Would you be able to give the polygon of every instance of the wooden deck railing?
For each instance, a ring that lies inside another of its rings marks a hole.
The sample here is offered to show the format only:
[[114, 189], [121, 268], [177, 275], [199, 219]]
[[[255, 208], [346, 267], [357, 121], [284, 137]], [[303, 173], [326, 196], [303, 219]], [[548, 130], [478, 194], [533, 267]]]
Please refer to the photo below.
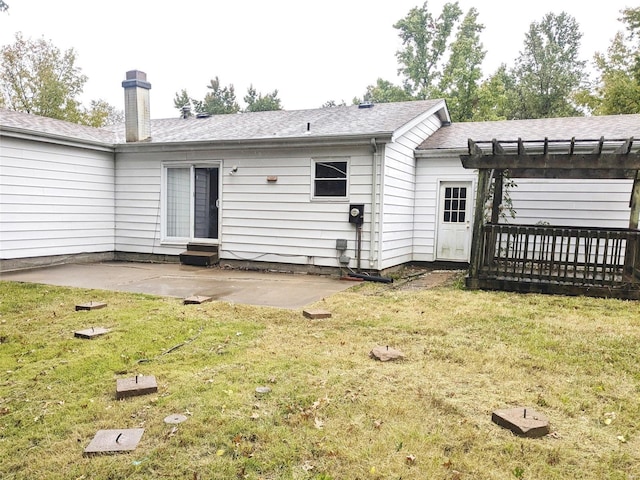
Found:
[[538, 226], [488, 224], [483, 227], [482, 257], [477, 275], [482, 279], [498, 279], [513, 282], [531, 282], [586, 287], [593, 286], [609, 288], [629, 287], [635, 289], [640, 289], [640, 230], [616, 229]]

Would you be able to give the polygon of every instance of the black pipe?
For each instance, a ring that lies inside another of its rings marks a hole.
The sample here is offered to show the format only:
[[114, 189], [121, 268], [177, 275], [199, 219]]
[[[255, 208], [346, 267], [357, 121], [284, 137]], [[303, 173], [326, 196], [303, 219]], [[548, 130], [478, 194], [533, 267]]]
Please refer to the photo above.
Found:
[[365, 274], [355, 273], [349, 273], [349, 276], [357, 278], [360, 278], [364, 280], [382, 283], [393, 283], [393, 279], [391, 278], [381, 277], [377, 276], [373, 276]]

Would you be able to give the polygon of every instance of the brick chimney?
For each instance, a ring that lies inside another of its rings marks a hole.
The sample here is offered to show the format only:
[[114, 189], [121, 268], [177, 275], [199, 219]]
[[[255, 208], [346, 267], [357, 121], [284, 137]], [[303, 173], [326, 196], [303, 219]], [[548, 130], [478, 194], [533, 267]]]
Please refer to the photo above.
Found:
[[143, 141], [151, 137], [150, 124], [150, 116], [149, 93], [151, 85], [147, 80], [146, 73], [136, 70], [126, 72], [126, 79], [122, 83], [125, 93], [125, 116], [126, 142], [134, 142]]

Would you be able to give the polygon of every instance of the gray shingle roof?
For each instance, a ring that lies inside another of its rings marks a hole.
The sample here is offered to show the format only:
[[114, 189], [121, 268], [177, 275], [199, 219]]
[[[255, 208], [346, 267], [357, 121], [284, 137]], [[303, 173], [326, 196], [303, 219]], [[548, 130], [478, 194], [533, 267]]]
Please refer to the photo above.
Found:
[[91, 127], [54, 119], [0, 108], [0, 130], [10, 129], [48, 135], [81, 141], [111, 145], [115, 142], [116, 137], [111, 131]]
[[[370, 108], [361, 108], [350, 106], [290, 111], [274, 111], [211, 116], [204, 118], [179, 118], [151, 120], [151, 139], [143, 143], [251, 140], [285, 138], [322, 137], [376, 134], [390, 134], [430, 109], [440, 104], [444, 107], [443, 100], [427, 100], [423, 101], [377, 104]], [[0, 128], [9, 128], [78, 140], [114, 144], [125, 144], [125, 128], [123, 124], [98, 129], [53, 119], [8, 110], [0, 109]]]
[[[370, 134], [391, 133], [440, 103], [444, 106], [444, 102], [440, 100], [377, 104], [370, 108], [358, 108], [358, 106], [346, 106], [305, 110], [288, 111], [284, 110], [236, 114], [218, 115], [202, 118], [195, 117], [152, 120], [151, 127], [151, 139], [144, 143], [253, 140], [287, 138], [339, 136]], [[119, 143], [124, 143], [124, 124], [111, 128], [117, 135]]]
[[585, 140], [599, 139], [602, 135], [607, 139], [620, 139], [632, 137], [640, 141], [640, 114], [622, 115], [521, 120], [482, 122], [469, 122], [457, 123], [441, 128], [419, 146], [419, 150], [446, 149], [467, 149], [467, 140], [471, 137], [475, 141], [489, 141], [495, 138], [502, 141], [524, 140], [542, 140], [546, 138], [560, 140], [569, 140], [573, 137]]

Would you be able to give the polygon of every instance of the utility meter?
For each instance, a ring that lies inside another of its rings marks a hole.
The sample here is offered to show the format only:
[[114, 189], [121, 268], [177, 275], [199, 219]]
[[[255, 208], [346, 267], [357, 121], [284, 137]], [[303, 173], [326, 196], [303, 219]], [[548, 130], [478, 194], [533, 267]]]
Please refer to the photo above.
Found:
[[364, 204], [351, 204], [349, 208], [349, 222], [358, 225], [362, 225], [364, 218]]

